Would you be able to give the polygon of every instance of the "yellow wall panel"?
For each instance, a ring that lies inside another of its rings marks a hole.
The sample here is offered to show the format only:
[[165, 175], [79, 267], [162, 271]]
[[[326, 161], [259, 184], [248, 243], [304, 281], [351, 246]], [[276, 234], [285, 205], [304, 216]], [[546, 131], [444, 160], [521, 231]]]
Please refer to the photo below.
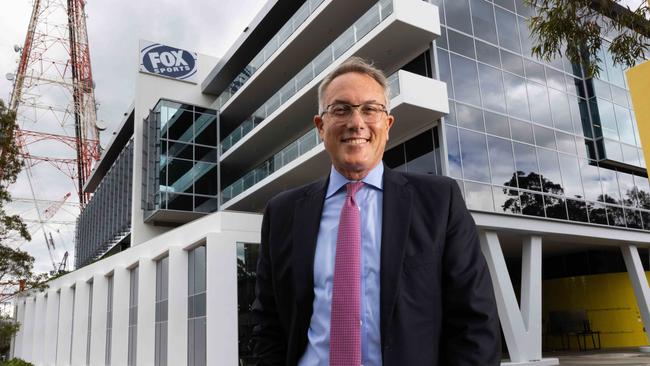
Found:
[[[643, 329], [643, 325], [630, 281], [627, 273], [611, 273], [607, 274], [563, 278], [543, 281], [543, 322], [547, 322], [551, 311], [585, 310], [590, 321], [592, 330], [601, 332], [602, 348], [630, 347], [647, 345], [647, 339]], [[551, 337], [548, 341], [547, 348], [560, 348], [560, 341]], [[577, 341], [573, 337], [572, 342], [572, 348], [577, 348]], [[650, 278], [650, 272], [646, 272], [646, 277]], [[590, 341], [587, 346], [591, 347]]]
[[650, 160], [650, 60], [645, 62], [627, 70], [626, 76], [632, 99], [633, 106], [636, 122], [641, 140], [641, 144], [643, 148], [646, 166], [649, 166]]

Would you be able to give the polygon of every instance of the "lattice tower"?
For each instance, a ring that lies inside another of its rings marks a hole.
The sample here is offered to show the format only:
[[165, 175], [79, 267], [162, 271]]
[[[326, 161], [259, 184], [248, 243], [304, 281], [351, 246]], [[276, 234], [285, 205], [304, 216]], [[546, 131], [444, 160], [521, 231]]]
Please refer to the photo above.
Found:
[[[18, 128], [14, 137], [20, 147], [25, 166], [17, 181], [10, 189], [14, 197], [13, 212], [20, 213], [30, 228], [34, 240], [38, 240], [41, 235], [34, 235], [39, 230], [73, 234], [76, 217], [90, 197], [82, 191], [95, 162], [99, 160], [101, 152], [89, 48], [84, 0], [34, 0], [27, 34], [22, 48], [15, 48], [20, 54], [9, 107], [17, 113]], [[55, 216], [46, 215], [45, 209], [69, 191], [78, 192], [75, 198], [63, 203]], [[63, 248], [72, 247], [72, 234], [62, 240]]]

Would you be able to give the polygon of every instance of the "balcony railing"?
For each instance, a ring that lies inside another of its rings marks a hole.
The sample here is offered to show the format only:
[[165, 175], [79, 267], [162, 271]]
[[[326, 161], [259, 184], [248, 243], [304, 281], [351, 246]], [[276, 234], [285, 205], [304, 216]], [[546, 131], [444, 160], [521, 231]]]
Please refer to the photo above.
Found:
[[242, 72], [236, 76], [230, 84], [217, 99], [216, 104], [216, 109], [220, 109], [237, 91], [243, 87], [246, 83], [256, 72], [284, 43], [304, 22], [319, 6], [325, 0], [309, 0], [304, 3], [276, 34], [252, 60], [249, 64], [245, 66]]
[[[316, 129], [311, 130], [293, 142], [251, 171], [227, 187], [222, 192], [222, 203], [225, 203], [253, 186], [276, 171], [310, 151], [322, 142]], [[398, 73], [397, 72], [388, 77], [390, 96], [391, 99], [400, 94]]]
[[330, 65], [390, 15], [393, 11], [393, 0], [381, 0], [368, 11], [315, 58], [299, 72], [276, 93], [249, 117], [242, 122], [233, 132], [222, 140], [220, 145], [221, 153], [225, 152], [245, 136], [271, 114], [277, 110], [294, 95], [312, 81]]

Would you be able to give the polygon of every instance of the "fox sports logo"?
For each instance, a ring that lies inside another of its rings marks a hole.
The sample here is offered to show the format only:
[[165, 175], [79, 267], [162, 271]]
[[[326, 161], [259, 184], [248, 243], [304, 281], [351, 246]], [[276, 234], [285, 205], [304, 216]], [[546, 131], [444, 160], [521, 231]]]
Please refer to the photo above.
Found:
[[194, 75], [197, 71], [196, 64], [196, 60], [193, 54], [184, 50], [159, 44], [152, 44], [141, 50], [141, 57], [142, 67], [148, 72], [176, 79], [187, 79]]

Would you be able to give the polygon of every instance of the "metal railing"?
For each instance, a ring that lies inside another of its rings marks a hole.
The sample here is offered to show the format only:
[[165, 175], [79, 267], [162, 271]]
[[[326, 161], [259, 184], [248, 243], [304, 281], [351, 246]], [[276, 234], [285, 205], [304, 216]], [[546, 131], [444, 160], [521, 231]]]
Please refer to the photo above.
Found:
[[[310, 151], [322, 142], [316, 129], [312, 129], [288, 145], [279, 152], [275, 154], [257, 167], [227, 187], [222, 192], [222, 203], [225, 203], [250, 188], [281, 168]], [[391, 99], [400, 94], [398, 72], [397, 72], [388, 77], [389, 95]]]
[[256, 72], [284, 43], [304, 22], [319, 6], [325, 0], [310, 0], [305, 2], [287, 22], [251, 61], [234, 79], [216, 100], [215, 109], [220, 109], [237, 91], [243, 87], [246, 83]]
[[369, 10], [298, 73], [249, 117], [242, 122], [237, 128], [221, 141], [220, 146], [222, 155], [270, 115], [278, 109], [299, 91], [323, 72], [326, 68], [337, 60], [344, 53], [363, 38], [367, 34], [389, 16], [393, 11], [393, 0], [381, 0]]

